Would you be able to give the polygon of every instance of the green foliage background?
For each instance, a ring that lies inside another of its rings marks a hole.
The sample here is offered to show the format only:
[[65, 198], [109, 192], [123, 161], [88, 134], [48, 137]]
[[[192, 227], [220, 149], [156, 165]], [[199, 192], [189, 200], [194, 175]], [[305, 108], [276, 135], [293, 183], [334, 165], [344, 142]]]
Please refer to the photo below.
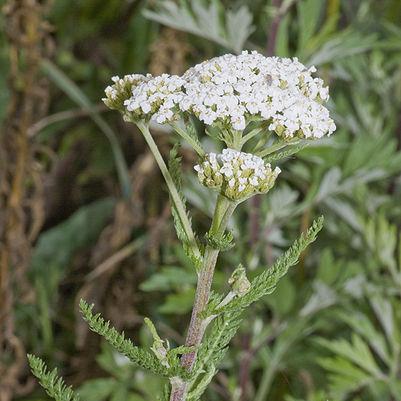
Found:
[[[43, 167], [45, 218], [38, 238], [33, 243], [27, 273], [34, 296], [28, 300], [16, 300], [13, 311], [17, 332], [28, 352], [44, 356], [51, 366], [58, 366], [67, 382], [77, 387], [84, 401], [152, 401], [164, 384], [161, 379], [145, 374], [90, 333], [76, 312], [80, 296], [94, 302], [108, 319], [142, 345], [152, 344], [150, 334], [142, 328], [143, 316], [151, 316], [162, 336], [181, 344], [194, 295], [195, 273], [179, 244], [168, 211], [169, 195], [139, 133], [122, 122], [118, 114], [106, 111], [99, 102], [111, 76], [134, 72], [179, 73], [198, 61], [228, 52], [254, 49], [266, 53], [272, 46], [278, 56], [297, 56], [304, 64], [315, 64], [331, 90], [330, 108], [338, 126], [335, 136], [316, 142], [279, 165], [284, 170], [273, 191], [261, 198], [255, 233], [255, 206], [249, 202], [238, 208], [232, 226], [237, 247], [221, 255], [214, 287], [224, 289], [227, 278], [240, 261], [245, 261], [252, 277], [270, 265], [318, 215], [325, 215], [325, 227], [314, 244], [302, 256], [297, 266], [281, 281], [276, 291], [250, 310], [204, 400], [261, 401], [401, 401], [401, 3], [397, 0], [308, 0], [190, 1], [54, 0], [44, 18], [52, 25], [53, 57], [41, 61], [42, 73], [48, 80], [49, 113], [36, 128], [32, 142], [44, 150], [37, 159]], [[205, 231], [211, 212], [210, 194], [199, 186], [191, 169], [197, 157], [184, 146], [180, 151], [185, 175], [186, 196], [198, 230]], [[155, 129], [155, 138], [167, 158], [175, 139], [167, 132]], [[0, 73], [6, 76], [9, 70], [7, 39], [1, 38]], [[0, 82], [0, 117], [6, 116], [10, 95], [5, 82]], [[16, 399], [38, 401], [47, 399], [37, 386]], [[208, 149], [214, 147], [209, 138], [201, 137]]]

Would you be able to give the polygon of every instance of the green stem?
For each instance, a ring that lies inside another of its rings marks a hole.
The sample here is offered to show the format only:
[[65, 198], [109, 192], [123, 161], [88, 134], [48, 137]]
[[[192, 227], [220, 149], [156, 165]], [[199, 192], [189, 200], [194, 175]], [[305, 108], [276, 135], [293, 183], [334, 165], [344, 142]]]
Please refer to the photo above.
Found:
[[206, 154], [205, 153], [201, 146], [195, 138], [194, 138], [176, 124], [171, 124], [172, 127], [176, 132], [179, 135], [185, 140], [189, 143], [199, 156], [202, 157]]
[[236, 150], [240, 151], [242, 147], [242, 132], [240, 131], [233, 131], [233, 137], [232, 148]]
[[[185, 345], [186, 346], [198, 347], [202, 341], [205, 329], [204, 320], [201, 315], [208, 303], [213, 279], [215, 266], [218, 258], [219, 250], [207, 245], [205, 249], [203, 264], [199, 274], [194, 304]], [[210, 231], [213, 236], [220, 237], [224, 234], [229, 220], [237, 204], [220, 195], [219, 196], [216, 205]], [[170, 401], [184, 401], [185, 399], [188, 387], [188, 382], [184, 382], [172, 389]], [[183, 367], [190, 371], [193, 367], [196, 360], [197, 352], [196, 351], [183, 355], [181, 362]]]
[[251, 139], [259, 134], [265, 130], [265, 127], [260, 127], [252, 130], [242, 137], [241, 142], [241, 147], [247, 142]]
[[280, 141], [265, 149], [257, 154], [258, 156], [262, 158], [285, 147], [289, 145], [291, 145], [295, 144], [299, 142], [299, 139], [297, 138], [295, 139], [284, 141]]
[[186, 213], [185, 207], [183, 203], [180, 195], [172, 177], [162, 156], [149, 130], [148, 124], [138, 123], [137, 125], [144, 137], [155, 159], [164, 178], [170, 194], [173, 203], [185, 231], [188, 241], [197, 257], [201, 258], [201, 254], [196, 242], [195, 236], [192, 229], [191, 224]]

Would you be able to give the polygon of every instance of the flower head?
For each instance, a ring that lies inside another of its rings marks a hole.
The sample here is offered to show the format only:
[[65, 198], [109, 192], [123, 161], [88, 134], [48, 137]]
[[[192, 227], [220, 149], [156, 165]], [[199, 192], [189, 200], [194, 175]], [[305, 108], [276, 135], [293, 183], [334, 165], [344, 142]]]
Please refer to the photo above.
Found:
[[208, 153], [201, 164], [194, 166], [195, 171], [197, 171], [200, 182], [207, 187], [219, 190], [221, 194], [230, 199], [236, 201], [244, 200], [257, 193], [266, 193], [273, 185], [280, 171], [278, 167], [272, 170], [270, 164], [265, 164], [261, 158], [252, 154], [241, 152], [229, 148], [223, 150], [222, 154]]
[[330, 134], [336, 129], [333, 121], [329, 116], [329, 111], [321, 104], [329, 99], [328, 88], [324, 86], [322, 80], [311, 75], [317, 70], [313, 67], [308, 69], [296, 59], [272, 57], [266, 57], [256, 52], [249, 53], [245, 51], [239, 56], [229, 54], [206, 61], [191, 68], [184, 74], [185, 83], [185, 93], [179, 105], [183, 111], [190, 111], [206, 124], [220, 124], [231, 126], [237, 130], [243, 130], [251, 119], [270, 121], [269, 129], [273, 130], [280, 136], [287, 138], [297, 137], [306, 138], [319, 138], [326, 134]]
[[177, 119], [177, 113], [179, 110], [177, 106], [182, 98], [182, 88], [185, 82], [180, 76], [164, 74], [160, 76], [152, 77], [148, 80], [142, 82], [132, 89], [131, 97], [124, 101], [124, 105], [130, 116], [134, 121], [141, 120], [148, 120], [152, 119], [161, 124]]
[[134, 74], [130, 75], [125, 75], [122, 79], [118, 76], [112, 77], [113, 84], [105, 88], [106, 97], [102, 99], [105, 104], [111, 109], [118, 110], [124, 112], [125, 107], [124, 102], [132, 96], [132, 92], [134, 88], [142, 82], [145, 82], [151, 79], [151, 74], [144, 75], [138, 74]]
[[160, 123], [168, 123], [178, 119], [181, 113], [194, 115], [206, 124], [230, 130], [243, 131], [250, 121], [267, 121], [269, 129], [284, 139], [297, 138], [320, 138], [325, 135], [330, 135], [336, 128], [327, 108], [322, 105], [329, 99], [328, 89], [321, 79], [313, 76], [316, 71], [315, 67], [307, 68], [295, 58], [266, 57], [256, 52], [243, 51], [240, 55], [228, 54], [205, 61], [187, 70], [182, 77], [165, 74], [153, 78], [150, 74], [145, 76], [137, 74], [113, 78], [114, 84], [106, 88], [106, 97], [104, 101], [108, 106], [122, 111], [125, 119], [135, 122], [154, 120]]

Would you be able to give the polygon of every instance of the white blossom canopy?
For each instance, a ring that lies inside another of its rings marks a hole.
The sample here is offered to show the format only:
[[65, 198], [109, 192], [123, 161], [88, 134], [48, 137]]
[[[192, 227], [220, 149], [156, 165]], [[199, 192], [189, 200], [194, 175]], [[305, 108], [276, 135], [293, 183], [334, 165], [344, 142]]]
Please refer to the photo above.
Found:
[[[313, 76], [316, 71], [315, 67], [307, 68], [295, 58], [266, 57], [254, 51], [250, 53], [246, 51], [239, 55], [228, 54], [208, 60], [192, 67], [181, 76], [164, 74], [160, 76], [153, 77], [149, 74], [145, 76], [134, 74], [122, 78], [114, 77], [115, 84], [106, 88], [105, 104], [113, 108], [122, 108], [126, 119], [136, 121], [153, 119], [159, 123], [168, 123], [179, 119], [183, 113], [193, 114], [207, 125], [216, 125], [239, 131], [244, 130], [250, 121], [267, 121], [269, 130], [284, 138], [319, 138], [333, 133], [336, 128], [327, 108], [323, 105], [329, 98], [328, 88], [321, 79]], [[121, 91], [126, 95], [121, 105]], [[130, 93], [127, 97], [127, 87]]]

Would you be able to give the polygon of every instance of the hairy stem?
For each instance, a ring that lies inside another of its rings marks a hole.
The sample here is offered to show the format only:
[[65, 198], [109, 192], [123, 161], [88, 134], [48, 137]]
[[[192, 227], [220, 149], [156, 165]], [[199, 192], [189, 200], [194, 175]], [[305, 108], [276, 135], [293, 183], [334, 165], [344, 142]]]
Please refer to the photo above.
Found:
[[201, 254], [196, 242], [195, 236], [192, 229], [191, 224], [186, 213], [182, 200], [173, 179], [163, 158], [151, 134], [147, 125], [143, 124], [136, 124], [142, 133], [155, 159], [164, 178], [169, 191], [170, 195], [178, 214], [186, 234], [188, 241], [191, 245], [196, 256], [200, 258]]
[[[199, 274], [194, 304], [186, 340], [185, 345], [189, 347], [192, 346], [197, 347], [200, 345], [207, 325], [203, 324], [204, 320], [200, 315], [205, 309], [209, 300], [210, 292], [213, 279], [214, 271], [219, 251], [208, 245], [205, 250], [202, 269]], [[229, 220], [236, 206], [235, 203], [220, 195], [218, 198], [211, 226], [210, 233], [217, 238], [223, 235]], [[188, 386], [188, 382], [183, 382], [178, 385], [173, 386], [170, 401], [184, 401], [185, 399]], [[195, 362], [197, 353], [194, 351], [183, 356], [181, 361], [183, 366], [188, 370], [192, 369]]]
[[181, 128], [176, 124], [172, 123], [171, 125], [172, 127], [176, 132], [178, 134], [185, 140], [189, 143], [199, 156], [202, 157], [205, 155], [205, 151], [202, 148], [198, 141], [195, 140], [192, 136], [187, 133], [187, 131]]

